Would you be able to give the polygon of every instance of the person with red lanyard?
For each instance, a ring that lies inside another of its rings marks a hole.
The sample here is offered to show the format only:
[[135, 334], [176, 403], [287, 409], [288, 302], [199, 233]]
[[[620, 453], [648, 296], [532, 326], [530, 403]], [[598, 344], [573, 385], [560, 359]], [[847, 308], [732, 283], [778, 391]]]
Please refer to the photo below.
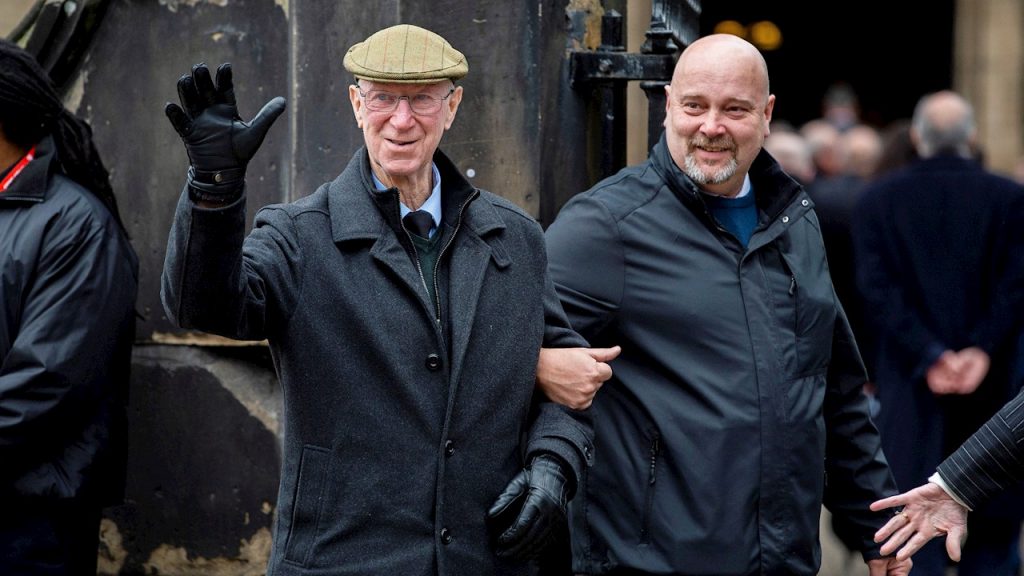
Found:
[[106, 170], [92, 141], [90, 127], [64, 107], [51, 80], [30, 54], [10, 42], [0, 40], [0, 347], [0, 551], [0, 574], [39, 575], [79, 575], [96, 573], [101, 507], [118, 502], [123, 491], [127, 433], [125, 410], [138, 278], [138, 261], [121, 221]]

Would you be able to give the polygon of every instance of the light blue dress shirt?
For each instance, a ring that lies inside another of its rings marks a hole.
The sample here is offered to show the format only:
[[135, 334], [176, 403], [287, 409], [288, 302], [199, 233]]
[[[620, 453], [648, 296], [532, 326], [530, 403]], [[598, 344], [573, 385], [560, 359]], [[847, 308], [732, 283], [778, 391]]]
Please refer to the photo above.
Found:
[[[426, 211], [432, 216], [434, 224], [429, 233], [429, 237], [432, 237], [438, 228], [441, 217], [441, 179], [439, 171], [436, 165], [432, 163], [433, 185], [430, 195], [419, 209]], [[383, 191], [388, 189], [371, 170], [371, 175], [375, 186], [378, 191]], [[403, 203], [400, 202], [400, 217], [403, 218], [412, 210]]]

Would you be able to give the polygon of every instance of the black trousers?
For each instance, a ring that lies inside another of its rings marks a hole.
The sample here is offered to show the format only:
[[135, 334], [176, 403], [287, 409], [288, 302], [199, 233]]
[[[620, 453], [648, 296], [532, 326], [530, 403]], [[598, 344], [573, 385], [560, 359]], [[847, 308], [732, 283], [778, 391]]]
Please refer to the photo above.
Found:
[[100, 510], [98, 505], [85, 504], [77, 502], [20, 502], [0, 512], [0, 574], [14, 576], [79, 576], [96, 574], [99, 538]]

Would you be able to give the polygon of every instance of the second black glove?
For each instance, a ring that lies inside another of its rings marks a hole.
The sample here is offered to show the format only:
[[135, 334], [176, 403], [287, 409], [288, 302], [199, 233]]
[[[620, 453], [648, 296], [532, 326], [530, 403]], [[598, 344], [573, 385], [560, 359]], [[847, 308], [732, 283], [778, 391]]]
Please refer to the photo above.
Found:
[[554, 455], [545, 453], [533, 458], [529, 466], [516, 475], [492, 506], [488, 513], [488, 523], [495, 535], [495, 545], [498, 556], [523, 561], [537, 557], [550, 544], [555, 540], [560, 526], [566, 522], [566, 508], [575, 491], [575, 478], [562, 459]]

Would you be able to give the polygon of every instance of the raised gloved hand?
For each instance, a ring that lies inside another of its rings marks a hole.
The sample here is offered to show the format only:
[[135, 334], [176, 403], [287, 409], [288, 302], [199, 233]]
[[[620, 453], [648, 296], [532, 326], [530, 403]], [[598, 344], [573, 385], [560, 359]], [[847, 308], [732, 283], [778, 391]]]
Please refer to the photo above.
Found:
[[194, 199], [223, 203], [237, 199], [241, 194], [246, 166], [263, 141], [270, 127], [285, 108], [285, 98], [277, 97], [269, 101], [251, 121], [245, 123], [238, 114], [233, 86], [231, 64], [226, 62], [217, 69], [215, 86], [206, 64], [194, 65], [191, 74], [184, 75], [178, 80], [177, 88], [181, 106], [168, 102], [165, 107], [165, 113], [184, 143], [191, 163], [188, 175], [188, 185]]
[[525, 561], [537, 556], [556, 539], [558, 527], [565, 522], [567, 505], [575, 491], [575, 478], [562, 459], [551, 454], [543, 453], [532, 459], [528, 467], [515, 476], [492, 506], [488, 513], [488, 523], [495, 537], [495, 549], [499, 557]]

